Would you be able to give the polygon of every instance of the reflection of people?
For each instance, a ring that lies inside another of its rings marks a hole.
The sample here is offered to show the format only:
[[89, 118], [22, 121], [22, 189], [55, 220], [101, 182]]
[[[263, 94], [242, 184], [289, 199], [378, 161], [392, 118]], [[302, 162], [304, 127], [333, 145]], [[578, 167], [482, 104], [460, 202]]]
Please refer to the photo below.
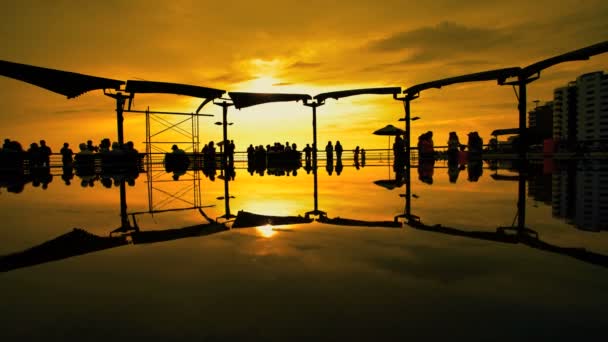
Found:
[[471, 182], [477, 182], [478, 180], [481, 176], [483, 172], [483, 164], [481, 160], [471, 160], [473, 161], [469, 161], [467, 169], [468, 171], [468, 180]]
[[359, 163], [359, 156], [360, 150], [359, 146], [356, 146], [356, 147], [353, 153], [354, 153], [353, 159], [354, 157], [354, 162], [357, 166]]
[[418, 169], [419, 179], [423, 182], [429, 184], [433, 184], [433, 180], [434, 166], [435, 160], [433, 159], [421, 159], [419, 162]]
[[326, 169], [327, 171], [330, 176], [332, 175], [334, 169], [333, 160], [334, 159], [329, 159], [327, 160]]
[[71, 164], [70, 165], [64, 166], [62, 169], [62, 179], [65, 183], [65, 185], [70, 185], [72, 180], [74, 176], [73, 171]]
[[456, 183], [459, 175], [460, 171], [458, 160], [456, 160], [448, 159], [448, 174], [450, 183]]
[[336, 164], [336, 169], [335, 167], [336, 175], [338, 175], [338, 177], [341, 173], [343, 169], [343, 164], [341, 159], [339, 158], [338, 157]]

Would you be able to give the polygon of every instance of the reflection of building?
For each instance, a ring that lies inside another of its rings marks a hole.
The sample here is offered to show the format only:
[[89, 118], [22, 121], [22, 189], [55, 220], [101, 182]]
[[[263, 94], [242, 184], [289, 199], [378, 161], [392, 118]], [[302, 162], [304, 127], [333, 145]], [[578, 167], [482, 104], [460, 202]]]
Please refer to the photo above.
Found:
[[553, 173], [552, 178], [552, 212], [554, 216], [564, 218], [571, 218], [573, 210], [572, 209], [574, 205], [574, 192], [569, 190], [575, 188], [575, 180], [573, 177], [569, 177], [568, 169], [563, 170], [559, 170]]
[[584, 169], [576, 171], [576, 181], [577, 185], [576, 192], [576, 205], [574, 221], [578, 229], [592, 230], [596, 231], [599, 230], [608, 229], [608, 164], [599, 160], [591, 161]]
[[554, 173], [552, 177], [552, 211], [554, 216], [564, 218], [579, 229], [596, 231], [608, 229], [608, 163], [604, 161], [582, 161], [577, 165], [573, 163]]
[[545, 105], [539, 106], [530, 111], [528, 116], [529, 122], [530, 138], [530, 144], [540, 144], [546, 139], [553, 138], [553, 102], [547, 102]]
[[530, 172], [531, 170], [531, 175], [528, 181], [528, 196], [533, 198], [536, 201], [542, 202], [548, 205], [552, 205], [552, 196], [553, 178], [551, 173], [547, 174], [543, 173], [543, 169], [542, 165], [531, 165]]
[[[565, 87], [554, 89], [553, 114], [553, 138], [566, 142], [568, 146], [573, 146], [578, 142], [585, 142], [591, 146], [595, 144], [600, 140], [608, 140], [608, 75], [600, 71], [582, 75]], [[533, 118], [530, 118], [530, 127], [532, 127]]]

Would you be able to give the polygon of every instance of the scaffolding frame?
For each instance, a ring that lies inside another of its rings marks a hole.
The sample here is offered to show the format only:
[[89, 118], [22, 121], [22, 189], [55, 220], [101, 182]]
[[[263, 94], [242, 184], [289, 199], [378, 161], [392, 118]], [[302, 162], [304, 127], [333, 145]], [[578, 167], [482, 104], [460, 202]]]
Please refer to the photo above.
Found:
[[[202, 208], [201, 179], [201, 172], [198, 168], [185, 172], [190, 178], [178, 180], [186, 184], [170, 192], [154, 185], [165, 180], [159, 179], [166, 174], [163, 161], [154, 159], [155, 156], [162, 156], [170, 151], [165, 146], [175, 144], [180, 144], [187, 147], [185, 149], [192, 152], [194, 157], [198, 153], [200, 145], [200, 117], [213, 117], [212, 114], [189, 113], [160, 111], [151, 111], [149, 105], [145, 111], [125, 108], [124, 112], [145, 114], [146, 137], [145, 146], [146, 157], [145, 168], [147, 177], [148, 207], [148, 212], [151, 213], [177, 210], [196, 209]], [[173, 141], [158, 140], [159, 135], [170, 132], [177, 133], [185, 140]], [[166, 206], [176, 201], [180, 201], [189, 204], [188, 208], [165, 209]], [[165, 195], [162, 200], [155, 202], [155, 193], [160, 193]], [[192, 192], [192, 201], [185, 199], [186, 194]], [[165, 116], [176, 117], [180, 118], [174, 121]], [[157, 168], [160, 164], [162, 168]]]

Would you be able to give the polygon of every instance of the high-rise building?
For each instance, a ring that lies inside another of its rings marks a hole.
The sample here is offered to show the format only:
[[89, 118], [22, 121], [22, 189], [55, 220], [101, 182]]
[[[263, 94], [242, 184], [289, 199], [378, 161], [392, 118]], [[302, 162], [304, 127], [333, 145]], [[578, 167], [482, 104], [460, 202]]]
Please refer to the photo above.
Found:
[[576, 124], [577, 112], [577, 88], [575, 82], [571, 82], [565, 87], [558, 88], [554, 90], [553, 110], [553, 138], [557, 141], [564, 143], [568, 146], [574, 146], [576, 142], [576, 134], [577, 128]]
[[576, 81], [577, 89], [578, 87], [577, 106], [578, 115], [577, 118], [577, 141], [584, 142], [589, 146], [598, 146], [602, 140], [608, 141], [608, 76], [601, 72], [594, 72], [579, 76]]
[[529, 139], [529, 144], [541, 144], [546, 139], [553, 138], [553, 102], [547, 102], [545, 105], [538, 106], [528, 113]]

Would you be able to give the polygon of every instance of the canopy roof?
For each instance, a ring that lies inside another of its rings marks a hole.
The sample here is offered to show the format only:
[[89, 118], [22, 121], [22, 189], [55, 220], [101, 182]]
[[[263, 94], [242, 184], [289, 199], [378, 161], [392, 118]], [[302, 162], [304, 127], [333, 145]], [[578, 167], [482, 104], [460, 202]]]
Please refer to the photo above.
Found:
[[119, 90], [121, 85], [125, 83], [122, 81], [59, 70], [40, 67], [0, 60], [0, 75], [26, 82], [59, 94], [67, 96], [67, 98], [73, 98], [91, 90], [104, 89], [112, 89]]
[[125, 91], [132, 93], [156, 93], [169, 94], [182, 95], [207, 99], [213, 99], [221, 97], [226, 91], [218, 89], [204, 87], [184, 84], [148, 81], [128, 80]]
[[600, 43], [576, 50], [541, 61], [532, 64], [522, 69], [522, 71], [525, 77], [528, 77], [554, 65], [570, 61], [588, 60], [592, 56], [603, 53], [608, 52], [608, 40]]
[[464, 75], [418, 84], [408, 88], [402, 92], [412, 97], [421, 91], [432, 88], [436, 88], [438, 89], [444, 86], [459, 83], [495, 80], [502, 84], [508, 78], [517, 76], [521, 69], [518, 67], [508, 68], [498, 69]]
[[329, 98], [332, 98], [337, 100], [341, 98], [346, 97], [358, 95], [373, 94], [397, 94], [401, 92], [401, 87], [383, 87], [381, 88], [369, 88], [348, 90], [322, 93], [315, 96], [314, 97], [318, 102], [322, 102]]
[[266, 103], [276, 102], [303, 101], [311, 99], [311, 95], [301, 94], [271, 93], [260, 93], [238, 92], [229, 92], [229, 96], [233, 101], [235, 108], [239, 109]]
[[515, 134], [519, 134], [519, 128], [510, 128], [508, 129], [499, 129], [495, 130], [490, 134], [493, 136], [508, 135]]

